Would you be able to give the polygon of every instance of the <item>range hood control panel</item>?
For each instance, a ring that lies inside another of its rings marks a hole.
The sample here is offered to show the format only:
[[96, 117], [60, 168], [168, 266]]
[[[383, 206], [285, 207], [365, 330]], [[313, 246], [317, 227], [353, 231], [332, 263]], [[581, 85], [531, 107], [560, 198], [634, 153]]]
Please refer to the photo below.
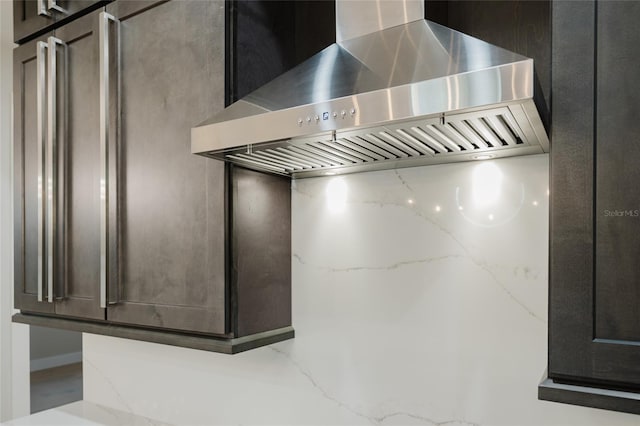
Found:
[[357, 112], [356, 107], [349, 107], [351, 108], [318, 111], [314, 110], [314, 112], [308, 115], [300, 117], [297, 120], [298, 127], [302, 127], [306, 125], [317, 125], [322, 124], [322, 127], [341, 127], [346, 123], [338, 123], [337, 120], [349, 120], [350, 124], [354, 122]]

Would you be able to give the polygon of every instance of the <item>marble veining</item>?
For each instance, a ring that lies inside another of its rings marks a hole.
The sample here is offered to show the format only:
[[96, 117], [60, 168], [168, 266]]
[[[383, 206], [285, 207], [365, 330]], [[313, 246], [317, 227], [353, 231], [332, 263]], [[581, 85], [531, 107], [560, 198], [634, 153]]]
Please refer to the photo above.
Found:
[[297, 338], [232, 356], [89, 334], [82, 336], [85, 360], [84, 395], [87, 400], [135, 414], [177, 424], [210, 425], [242, 424], [313, 425], [518, 425], [529, 426], [552, 425], [638, 425], [637, 416], [537, 400], [537, 386], [546, 368], [548, 189], [548, 156], [542, 155], [299, 180], [292, 184], [292, 244], [293, 322]]
[[358, 416], [370, 421], [375, 424], [372, 418], [364, 414], [357, 411], [343, 402], [330, 395], [325, 389], [320, 386], [309, 372], [302, 368], [298, 362], [292, 358], [290, 354], [272, 345], [270, 349], [283, 356], [292, 364], [293, 364], [300, 374], [307, 378], [308, 382], [325, 398], [340, 407]]
[[[327, 266], [309, 265], [319, 269], [325, 269], [331, 272], [348, 272], [362, 270], [370, 270], [393, 269], [407, 265], [422, 263], [428, 263], [452, 258], [467, 259], [492, 277], [494, 282], [501, 288], [519, 305], [530, 315], [545, 324], [546, 320], [534, 312], [521, 300], [512, 293], [497, 277], [493, 270], [502, 265], [489, 265], [485, 262], [476, 258], [454, 234], [454, 233], [438, 222], [430, 215], [414, 203], [409, 204], [397, 201], [385, 202], [364, 199], [359, 203], [376, 205], [380, 207], [393, 207], [405, 209], [431, 224], [457, 244], [463, 254], [456, 255], [447, 255], [400, 261], [389, 265], [373, 266], [351, 266], [340, 268], [334, 268]], [[409, 199], [415, 200], [419, 197], [417, 193], [403, 176], [400, 170], [394, 170], [393, 172], [401, 184], [409, 192]], [[528, 266], [518, 266], [514, 268], [524, 270], [527, 278], [537, 279], [539, 275], [539, 270], [532, 276], [528, 272], [532, 269]], [[303, 196], [313, 198], [312, 193], [301, 190], [294, 184], [293, 191]], [[293, 258], [303, 264], [307, 264], [299, 254], [294, 252]], [[351, 201], [356, 204], [359, 201]]]
[[436, 421], [413, 413], [403, 412], [393, 412], [374, 417], [358, 411], [337, 399], [320, 386], [309, 372], [303, 369], [303, 367], [285, 351], [272, 346], [270, 349], [286, 357], [296, 368], [302, 375], [306, 377], [311, 385], [321, 393], [323, 397], [331, 401], [350, 412], [369, 421], [373, 425], [378, 425], [383, 424], [387, 419], [391, 419], [395, 417], [407, 417], [428, 425], [440, 426], [445, 425], [459, 425], [480, 426], [476, 424], [463, 421], [456, 420]]
[[[122, 397], [119, 392], [117, 387], [110, 378], [110, 377], [102, 372], [99, 367], [87, 357], [83, 355], [83, 362], [84, 374], [88, 374], [89, 368], [100, 376], [103, 383], [107, 385], [116, 396], [121, 404], [125, 409], [124, 411], [116, 410], [112, 410], [108, 411], [108, 414], [114, 417], [118, 420], [118, 414], [123, 412], [131, 414], [134, 414], [135, 412], [129, 404], [126, 399]], [[150, 424], [152, 424], [148, 418], [140, 417], [146, 421]]]
[[374, 266], [352, 266], [341, 268], [333, 268], [328, 266], [312, 265], [306, 262], [300, 255], [293, 253], [293, 258], [301, 264], [307, 266], [335, 273], [346, 272], [385, 270], [390, 270], [397, 269], [404, 266], [419, 264], [425, 264], [453, 258], [464, 258], [464, 256], [458, 255], [450, 255], [435, 257], [402, 261], [397, 262], [390, 265]]
[[[530, 315], [541, 322], [546, 324], [546, 320], [540, 317], [526, 306], [526, 305], [512, 294], [498, 279], [489, 265], [475, 260], [471, 257], [460, 255], [450, 255], [420, 259], [400, 261], [390, 265], [378, 266], [352, 266], [341, 268], [334, 268], [326, 266], [316, 265], [312, 265], [306, 262], [300, 255], [293, 253], [293, 259], [304, 265], [334, 273], [339, 273], [360, 271], [391, 270], [410, 265], [431, 263], [451, 259], [469, 259], [478, 267], [491, 276], [496, 284]], [[526, 278], [537, 279], [539, 275], [539, 271], [532, 275], [528, 266], [514, 268], [514, 275], [518, 276], [518, 272], [521, 268]], [[495, 268], [501, 265], [491, 265]]]

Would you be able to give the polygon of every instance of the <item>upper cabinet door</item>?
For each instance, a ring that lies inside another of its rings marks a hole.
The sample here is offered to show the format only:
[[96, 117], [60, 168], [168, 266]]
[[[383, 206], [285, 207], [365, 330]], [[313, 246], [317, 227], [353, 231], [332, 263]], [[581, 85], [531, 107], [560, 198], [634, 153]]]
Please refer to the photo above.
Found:
[[640, 389], [640, 271], [638, 264], [640, 253], [640, 193], [638, 189], [640, 154], [638, 139], [640, 132], [640, 87], [636, 83], [640, 60], [637, 51], [640, 35], [636, 22], [640, 19], [640, 4], [633, 2], [555, 2], [553, 6], [554, 34], [553, 59], [553, 148], [551, 154], [552, 189], [551, 193], [549, 361], [549, 376], [553, 379], [604, 386]]
[[56, 29], [54, 43], [56, 47], [56, 106], [54, 115], [56, 136], [55, 141], [58, 153], [58, 183], [57, 187], [58, 203], [57, 227], [59, 238], [59, 251], [64, 254], [61, 260], [59, 279], [60, 283], [60, 293], [54, 310], [61, 315], [97, 319], [105, 319], [105, 312], [100, 306], [100, 287], [101, 273], [107, 274], [101, 270], [101, 238], [100, 234], [101, 202], [100, 169], [101, 162], [100, 141], [100, 85], [104, 83], [97, 78], [99, 74], [99, 12], [93, 12]]
[[120, 109], [112, 128], [118, 136], [115, 176], [110, 175], [109, 200], [117, 203], [117, 241], [109, 240], [117, 246], [116, 254], [110, 254], [110, 265], [118, 262], [117, 271], [110, 268], [108, 321], [205, 333], [224, 334], [228, 332], [225, 265], [225, 168], [223, 163], [190, 154], [190, 129], [224, 108], [224, 0], [212, 1], [177, 1], [163, 2], [117, 1], [106, 7], [118, 24], [110, 22], [111, 36], [120, 40], [120, 62], [109, 79], [120, 81], [120, 88], [111, 91], [112, 101]]
[[640, 18], [640, 2], [613, 2], [599, 1], [597, 5], [597, 17], [595, 127], [595, 241], [595, 307], [594, 336], [599, 345], [594, 349], [596, 374], [606, 373], [608, 379], [628, 382], [640, 387], [640, 269], [638, 263], [640, 256], [640, 191], [637, 186], [640, 181], [640, 122], [636, 119], [640, 114], [640, 88], [637, 83], [640, 60], [638, 53], [640, 34], [637, 23]]
[[100, 241], [100, 195], [99, 104], [100, 82], [96, 77], [99, 73], [98, 13], [94, 12], [14, 50], [15, 169], [15, 281], [16, 307], [26, 311], [44, 312], [93, 319], [105, 319], [105, 313], [99, 302], [101, 262]]
[[33, 34], [46, 29], [55, 23], [78, 13], [89, 8], [96, 7], [102, 3], [106, 3], [106, 0], [13, 0], [14, 4], [14, 41], [19, 42]]
[[47, 136], [47, 56], [47, 40], [50, 33], [14, 49], [14, 195], [14, 289], [15, 307], [24, 311], [54, 313], [54, 297], [48, 298], [46, 230], [46, 202], [45, 193], [42, 183], [45, 178], [45, 172]]

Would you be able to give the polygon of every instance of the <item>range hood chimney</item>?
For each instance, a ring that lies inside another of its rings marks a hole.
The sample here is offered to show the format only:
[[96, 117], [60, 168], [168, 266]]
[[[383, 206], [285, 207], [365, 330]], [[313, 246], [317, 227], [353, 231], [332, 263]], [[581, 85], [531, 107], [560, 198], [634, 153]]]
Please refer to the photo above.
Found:
[[259, 170], [298, 178], [359, 171], [384, 169], [548, 152], [549, 140], [534, 102], [534, 73], [533, 60], [424, 19], [424, 2], [419, 0], [336, 0], [336, 43], [227, 108], [209, 120], [192, 129], [192, 152]]

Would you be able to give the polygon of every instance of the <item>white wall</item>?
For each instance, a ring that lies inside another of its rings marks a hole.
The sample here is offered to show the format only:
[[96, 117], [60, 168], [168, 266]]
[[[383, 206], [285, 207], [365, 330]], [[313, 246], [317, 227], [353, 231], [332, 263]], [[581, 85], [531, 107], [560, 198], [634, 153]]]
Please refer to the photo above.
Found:
[[12, 181], [12, 138], [11, 134], [12, 112], [12, 80], [13, 20], [12, 1], [0, 1], [0, 421], [29, 414], [30, 410], [29, 385], [29, 328], [25, 325], [11, 323], [11, 316], [13, 312], [13, 254]]
[[232, 356], [94, 335], [84, 334], [84, 399], [175, 424], [322, 424], [637, 425], [640, 417], [537, 400], [537, 386], [546, 368], [548, 191], [548, 156], [542, 155], [493, 161], [436, 166], [296, 181], [293, 193], [293, 317], [297, 335], [296, 339]]

